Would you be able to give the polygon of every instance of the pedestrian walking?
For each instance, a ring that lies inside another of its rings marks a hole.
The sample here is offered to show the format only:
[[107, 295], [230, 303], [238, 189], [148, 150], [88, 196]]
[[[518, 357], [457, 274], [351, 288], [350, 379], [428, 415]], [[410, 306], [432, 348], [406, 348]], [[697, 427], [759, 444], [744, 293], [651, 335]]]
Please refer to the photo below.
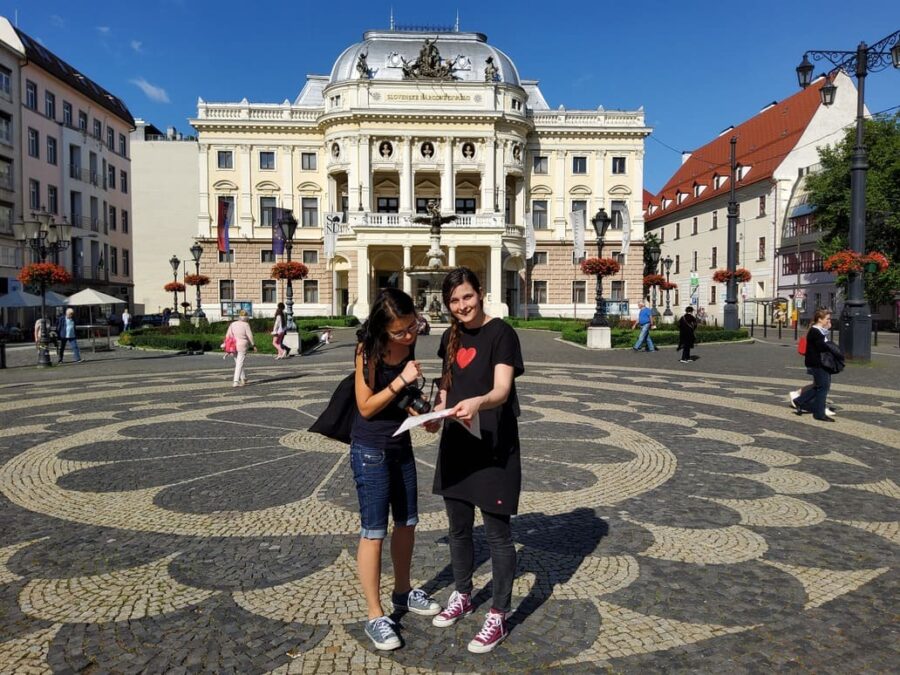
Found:
[[383, 612], [380, 593], [382, 548], [387, 534], [389, 511], [394, 521], [390, 547], [394, 573], [392, 604], [395, 609], [432, 617], [441, 611], [441, 606], [420, 589], [411, 587], [410, 572], [416, 525], [418, 521], [416, 467], [409, 431], [393, 436], [407, 416], [416, 413], [408, 408], [411, 385], [415, 385], [421, 374], [420, 364], [415, 359], [414, 351], [418, 333], [418, 320], [412, 298], [399, 289], [385, 288], [378, 295], [367, 319], [357, 333], [358, 342], [355, 359], [355, 393], [358, 412], [353, 421], [350, 436], [350, 462], [356, 484], [360, 510], [361, 528], [357, 554], [358, 574], [367, 605], [368, 617], [364, 630], [378, 650], [392, 650], [401, 646], [396, 624]]
[[57, 325], [57, 331], [59, 340], [58, 357], [58, 363], [63, 363], [65, 349], [67, 344], [71, 345], [74, 362], [81, 362], [82, 360], [77, 340], [76, 325], [74, 315], [74, 309], [68, 308], [65, 313], [60, 316]]
[[122, 333], [126, 332], [130, 330], [131, 324], [131, 316], [129, 312], [127, 307], [123, 310], [121, 319], [122, 321]]
[[245, 361], [248, 350], [257, 351], [249, 321], [249, 316], [246, 310], [240, 310], [238, 319], [229, 324], [226, 334], [226, 343], [229, 337], [235, 341], [235, 362], [233, 378], [233, 387], [244, 386], [247, 382], [245, 375]]
[[286, 357], [288, 353], [283, 347], [283, 343], [286, 331], [285, 315], [284, 312], [285, 307], [284, 303], [279, 302], [276, 309], [274, 325], [272, 331], [272, 343], [275, 348], [277, 353], [274, 359], [282, 359]]
[[[826, 367], [829, 361], [837, 355], [843, 364], [843, 357], [839, 350], [829, 339], [831, 324], [831, 310], [821, 308], [815, 311], [812, 324], [806, 334], [806, 346], [804, 361], [807, 371], [813, 378], [813, 385], [800, 390], [789, 392], [789, 402], [799, 416], [804, 412], [811, 412], [816, 420], [834, 423], [834, 413], [828, 409], [826, 402], [831, 382], [832, 368]], [[823, 358], [824, 353], [830, 355]]]
[[653, 327], [653, 319], [652, 310], [647, 306], [645, 302], [639, 301], [639, 311], [637, 319], [633, 321], [632, 330], [639, 326], [641, 330], [638, 338], [633, 347], [633, 351], [640, 351], [642, 347], [649, 352], [657, 351], [650, 336], [650, 331]]
[[680, 363], [692, 363], [690, 352], [696, 342], [696, 330], [698, 323], [696, 318], [693, 313], [693, 306], [686, 306], [684, 315], [679, 320], [679, 341], [678, 348], [682, 350]]
[[[438, 354], [443, 362], [443, 375], [435, 410], [452, 408], [452, 416], [443, 427], [434, 479], [434, 493], [443, 496], [449, 523], [449, 545], [455, 588], [445, 609], [433, 618], [433, 625], [446, 628], [474, 611], [472, 599], [475, 562], [473, 528], [476, 507], [480, 510], [491, 558], [493, 598], [482, 627], [468, 644], [468, 651], [475, 653], [491, 652], [508, 634], [507, 616], [511, 609], [512, 587], [517, 564], [517, 557], [511, 534], [510, 519], [517, 511], [521, 488], [521, 460], [517, 418], [520, 413], [514, 379], [525, 371], [518, 336], [508, 324], [484, 313], [484, 293], [477, 277], [469, 268], [461, 267], [449, 272], [442, 285], [443, 302], [450, 310], [452, 326], [443, 333]], [[476, 420], [480, 429], [480, 440], [466, 429]], [[426, 430], [436, 432], [440, 426], [439, 422], [426, 423]]]

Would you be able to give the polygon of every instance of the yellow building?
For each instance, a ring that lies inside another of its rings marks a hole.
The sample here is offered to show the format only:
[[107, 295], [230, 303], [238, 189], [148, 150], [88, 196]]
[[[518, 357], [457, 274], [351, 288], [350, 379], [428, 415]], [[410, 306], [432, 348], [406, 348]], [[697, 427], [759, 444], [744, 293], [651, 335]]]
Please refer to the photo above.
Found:
[[[205, 259], [202, 271], [214, 280], [204, 293], [204, 311], [214, 319], [224, 300], [252, 301], [254, 314], [271, 314], [284, 292], [268, 275], [273, 261], [271, 234], [274, 208], [291, 209], [298, 221], [292, 257], [309, 265], [310, 278], [294, 285], [295, 315], [366, 314], [378, 288], [394, 284], [416, 297], [428, 282], [405, 273], [409, 268], [426, 264], [430, 227], [412, 222], [432, 198], [457, 219], [441, 229], [445, 264], [470, 266], [482, 279], [489, 313], [494, 315], [591, 316], [594, 308], [593, 279], [582, 276], [573, 261], [572, 212], [584, 210], [587, 223], [587, 256], [596, 255], [598, 244], [589, 219], [601, 207], [614, 212], [613, 224], [604, 241], [603, 256], [620, 256], [624, 271], [604, 287], [611, 311], [625, 313], [641, 297], [643, 145], [649, 131], [641, 111], [550, 109], [536, 81], [521, 79], [512, 60], [478, 33], [450, 31], [428, 32], [370, 31], [339, 55], [329, 76], [309, 76], [297, 99], [280, 103], [208, 103], [200, 99], [193, 125], [198, 130], [200, 186], [198, 236], [205, 249], [215, 251], [218, 202], [225, 198], [234, 205], [230, 236], [233, 259], [220, 252], [218, 263]], [[530, 221], [535, 229], [535, 254], [526, 261], [526, 226]], [[326, 242], [325, 225], [330, 215], [339, 216], [335, 240]]]

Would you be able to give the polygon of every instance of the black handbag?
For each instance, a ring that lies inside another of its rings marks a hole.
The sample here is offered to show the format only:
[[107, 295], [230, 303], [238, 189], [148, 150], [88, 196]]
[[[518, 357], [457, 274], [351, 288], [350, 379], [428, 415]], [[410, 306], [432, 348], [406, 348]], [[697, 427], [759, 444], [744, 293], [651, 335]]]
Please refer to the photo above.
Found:
[[820, 361], [822, 368], [831, 374], [836, 374], [841, 372], [845, 366], [845, 362], [843, 353], [840, 347], [831, 342], [825, 342], [825, 350], [820, 353]]
[[318, 433], [343, 443], [349, 444], [352, 425], [357, 412], [355, 389], [355, 372], [347, 376], [340, 382], [332, 395], [326, 408], [323, 412], [309, 428], [311, 432]]

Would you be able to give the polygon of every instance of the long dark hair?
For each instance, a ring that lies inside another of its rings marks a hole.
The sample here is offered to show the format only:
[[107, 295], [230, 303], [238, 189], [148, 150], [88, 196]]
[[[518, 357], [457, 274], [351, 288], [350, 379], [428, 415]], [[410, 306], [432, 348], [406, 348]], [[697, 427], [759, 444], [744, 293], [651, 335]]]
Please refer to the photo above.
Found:
[[[450, 310], [450, 301], [453, 291], [459, 286], [465, 283], [469, 283], [476, 293], [481, 294], [481, 284], [476, 274], [470, 269], [466, 267], [457, 267], [446, 276], [442, 285], [442, 299], [445, 306]], [[459, 322], [450, 311], [450, 331], [446, 353], [446, 364], [441, 387], [448, 390], [452, 383], [452, 374], [451, 370], [460, 341], [459, 334]], [[483, 312], [483, 298], [481, 302]]]
[[373, 303], [369, 316], [357, 332], [357, 339], [365, 362], [371, 361], [376, 366], [382, 362], [387, 350], [389, 339], [387, 328], [390, 323], [396, 319], [405, 316], [416, 316], [416, 309], [412, 298], [405, 292], [395, 288], [389, 287], [381, 290]]
[[284, 303], [280, 302], [277, 305], [276, 311], [274, 316], [276, 318], [280, 316], [284, 319], [284, 311], [285, 307]]

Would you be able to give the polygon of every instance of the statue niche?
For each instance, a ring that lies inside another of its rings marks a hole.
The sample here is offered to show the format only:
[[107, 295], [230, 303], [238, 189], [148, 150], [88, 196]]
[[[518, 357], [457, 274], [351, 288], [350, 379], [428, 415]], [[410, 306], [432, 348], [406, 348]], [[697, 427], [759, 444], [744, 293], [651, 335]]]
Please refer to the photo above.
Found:
[[456, 59], [449, 61], [443, 61], [434, 40], [426, 39], [415, 61], [410, 62], [401, 57], [403, 78], [407, 80], [437, 80], [452, 81], [457, 79], [453, 74], [456, 64]]

